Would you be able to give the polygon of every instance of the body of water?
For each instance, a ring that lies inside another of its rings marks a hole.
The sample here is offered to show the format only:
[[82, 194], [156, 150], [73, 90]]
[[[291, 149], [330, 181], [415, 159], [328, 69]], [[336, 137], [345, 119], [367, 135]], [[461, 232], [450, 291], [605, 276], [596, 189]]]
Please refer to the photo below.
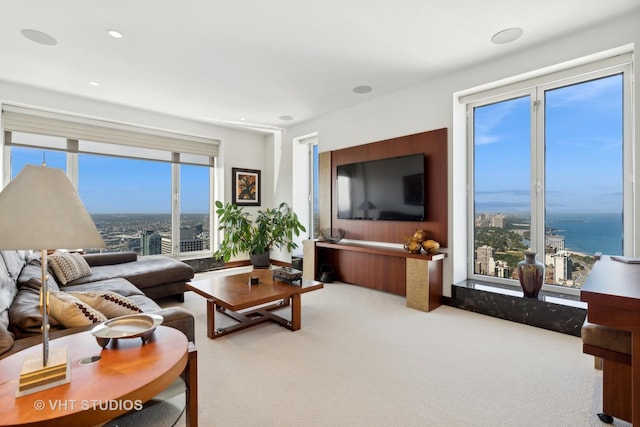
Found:
[[622, 255], [623, 234], [622, 225], [622, 215], [617, 213], [547, 213], [546, 218], [547, 227], [551, 227], [553, 234], [565, 236], [565, 249], [580, 252], [590, 255], [596, 252], [611, 255]]

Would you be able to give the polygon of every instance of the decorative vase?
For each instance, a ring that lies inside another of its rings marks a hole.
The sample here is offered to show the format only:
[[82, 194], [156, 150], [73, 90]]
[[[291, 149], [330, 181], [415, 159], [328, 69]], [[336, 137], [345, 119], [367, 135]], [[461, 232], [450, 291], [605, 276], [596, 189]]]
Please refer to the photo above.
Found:
[[536, 253], [532, 251], [524, 251], [525, 259], [518, 263], [517, 268], [519, 281], [524, 293], [524, 297], [537, 298], [544, 281], [544, 264], [536, 260]]

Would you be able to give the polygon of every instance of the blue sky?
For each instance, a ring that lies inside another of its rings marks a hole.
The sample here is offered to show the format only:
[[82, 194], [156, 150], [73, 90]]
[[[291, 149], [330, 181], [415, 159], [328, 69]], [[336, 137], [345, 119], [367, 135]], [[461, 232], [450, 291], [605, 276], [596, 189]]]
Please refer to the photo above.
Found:
[[[546, 194], [547, 211], [620, 212], [622, 205], [622, 77], [618, 75], [545, 92]], [[475, 176], [476, 212], [504, 212], [529, 211], [531, 179], [530, 148], [530, 100], [529, 96], [477, 108], [475, 114]]]
[[[171, 213], [171, 163], [79, 154], [79, 194], [89, 213]], [[209, 167], [181, 165], [181, 213], [208, 213], [211, 196], [209, 190]], [[26, 164], [42, 164], [43, 150], [25, 149], [19, 148], [12, 151], [12, 169], [19, 172]], [[66, 153], [48, 150], [46, 154], [46, 166], [66, 170]]]

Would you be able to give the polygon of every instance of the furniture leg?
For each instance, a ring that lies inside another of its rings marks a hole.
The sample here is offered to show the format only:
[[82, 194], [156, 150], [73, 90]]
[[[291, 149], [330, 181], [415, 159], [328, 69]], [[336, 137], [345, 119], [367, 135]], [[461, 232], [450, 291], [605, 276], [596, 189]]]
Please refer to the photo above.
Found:
[[603, 358], [595, 356], [594, 357], [594, 369], [598, 370], [602, 370], [603, 368]]
[[212, 299], [207, 299], [207, 336], [211, 339], [215, 338], [215, 314], [216, 310], [215, 305], [215, 301]]
[[628, 364], [621, 363], [607, 359], [603, 359], [603, 401], [602, 405], [603, 413], [626, 421], [631, 421], [632, 415], [631, 378], [631, 368]]
[[297, 330], [301, 328], [301, 294], [296, 294], [291, 296], [290, 302], [291, 304], [291, 330]]
[[186, 427], [198, 427], [198, 390], [197, 367], [197, 349], [194, 343], [190, 341], [189, 346], [187, 367], [185, 371], [185, 377], [187, 389], [186, 402]]

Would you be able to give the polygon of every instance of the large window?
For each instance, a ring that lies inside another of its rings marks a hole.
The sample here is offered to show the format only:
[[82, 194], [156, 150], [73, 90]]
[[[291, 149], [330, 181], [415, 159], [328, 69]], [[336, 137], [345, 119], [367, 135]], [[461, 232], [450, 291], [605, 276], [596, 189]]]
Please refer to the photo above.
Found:
[[210, 167], [195, 165], [180, 165], [180, 239], [181, 252], [190, 252], [206, 250], [210, 250], [210, 216], [212, 193], [210, 186]]
[[470, 138], [470, 179], [471, 232], [470, 276], [504, 283], [517, 284], [516, 264], [523, 258], [523, 250], [531, 248], [546, 267], [545, 284], [580, 289], [593, 265], [596, 251], [613, 255], [630, 254], [630, 247], [625, 251], [625, 229], [631, 242], [630, 227], [622, 222], [631, 218], [631, 190], [625, 189], [624, 179], [626, 150], [630, 151], [629, 143], [625, 141], [625, 117], [629, 117], [625, 100], [630, 94], [628, 65], [620, 65], [600, 71], [583, 72], [573, 77], [539, 79], [529, 87], [524, 84], [491, 92], [491, 97], [468, 103]]
[[78, 161], [79, 165], [78, 193], [97, 226], [109, 251], [134, 251], [142, 255], [149, 255], [165, 253], [171, 253], [171, 244], [162, 249], [162, 240], [171, 240], [171, 163], [86, 154], [81, 154]]
[[[108, 251], [135, 251], [141, 255], [170, 254], [183, 257], [209, 256], [212, 248], [210, 228], [211, 208], [211, 193], [214, 183], [216, 145], [185, 140], [186, 152], [175, 152], [183, 141], [172, 140], [165, 135], [155, 136], [153, 132], [145, 134], [123, 132], [121, 126], [111, 135], [108, 130], [97, 128], [102, 142], [17, 131], [13, 128], [40, 126], [38, 132], [48, 125], [53, 133], [64, 134], [70, 126], [54, 126], [61, 121], [51, 121], [47, 116], [39, 122], [39, 117], [19, 114], [5, 119], [5, 165], [11, 172], [11, 180], [28, 164], [41, 164], [65, 170], [106, 243]], [[109, 138], [121, 136], [132, 138], [132, 146], [123, 141], [110, 142]], [[75, 122], [70, 125], [79, 127], [71, 132], [75, 135], [91, 134]]]

